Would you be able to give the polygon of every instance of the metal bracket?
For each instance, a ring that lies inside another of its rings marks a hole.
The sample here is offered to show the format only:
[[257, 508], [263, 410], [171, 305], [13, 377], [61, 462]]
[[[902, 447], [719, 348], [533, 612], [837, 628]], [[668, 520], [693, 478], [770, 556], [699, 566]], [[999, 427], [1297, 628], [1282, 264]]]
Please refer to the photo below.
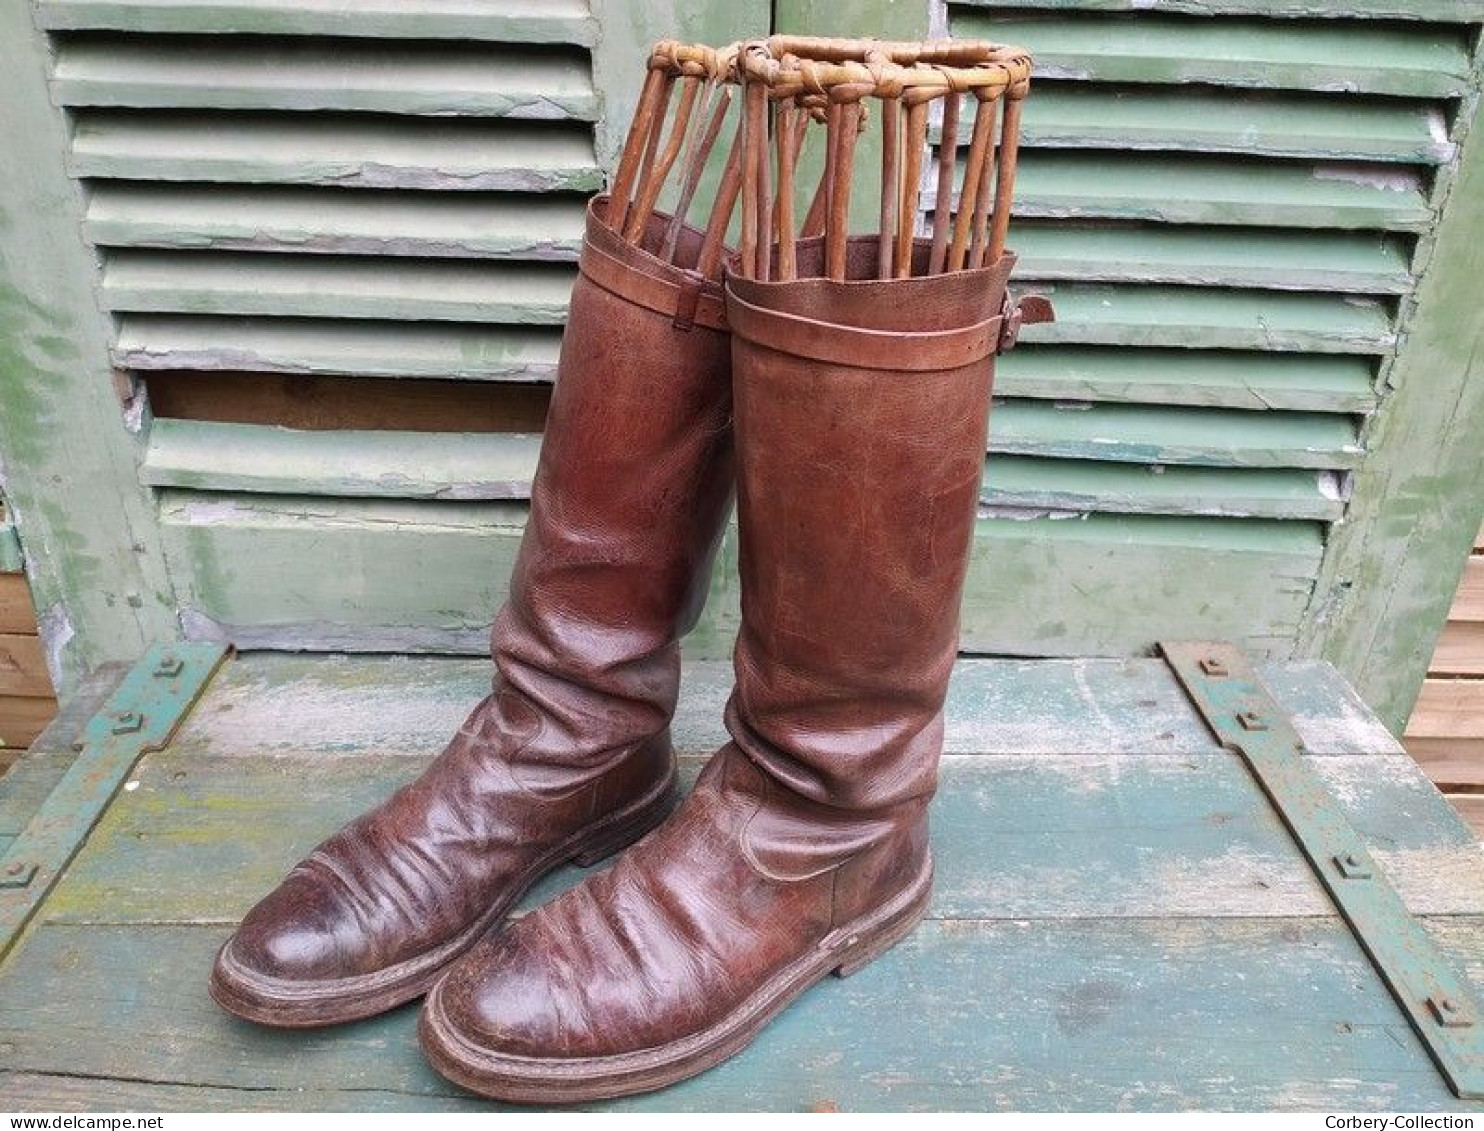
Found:
[[1222, 746], [1240, 755], [1297, 843], [1453, 1091], [1462, 1099], [1484, 1099], [1484, 1016], [1468, 982], [1448, 962], [1387, 880], [1337, 802], [1304, 758], [1302, 740], [1239, 650], [1228, 643], [1160, 643], [1160, 651]]
[[8, 954], [142, 755], [166, 746], [231, 650], [222, 644], [182, 643], [152, 646], [128, 672], [84, 730], [82, 746], [74, 762], [0, 859], [0, 959]]

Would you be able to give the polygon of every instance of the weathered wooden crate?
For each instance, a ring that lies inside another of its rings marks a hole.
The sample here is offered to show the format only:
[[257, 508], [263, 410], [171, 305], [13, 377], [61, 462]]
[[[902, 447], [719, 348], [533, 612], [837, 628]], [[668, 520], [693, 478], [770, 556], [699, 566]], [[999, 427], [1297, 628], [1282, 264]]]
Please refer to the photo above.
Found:
[[[615, 1106], [644, 1109], [917, 1109], [1484, 1109], [1456, 1099], [1241, 759], [1219, 747], [1162, 660], [963, 661], [954, 679], [942, 790], [933, 812], [940, 873], [930, 920], [902, 946], [853, 979], [821, 983], [738, 1059], [678, 1088]], [[0, 1108], [223, 1109], [464, 1109], [484, 1106], [432, 1074], [416, 1049], [414, 1008], [342, 1029], [282, 1035], [234, 1021], [209, 1002], [204, 985], [213, 953], [239, 916], [321, 837], [416, 773], [487, 687], [488, 663], [445, 659], [297, 657], [260, 653], [229, 661], [167, 747], [140, 759], [0, 969]], [[1332, 669], [1323, 663], [1270, 663], [1261, 675], [1304, 739], [1308, 761], [1442, 953], [1484, 991], [1484, 853], [1454, 812]], [[5, 849], [65, 772], [94, 701], [76, 701], [0, 787], [0, 850]], [[731, 676], [725, 663], [690, 666], [675, 730], [691, 774], [724, 737], [719, 719]], [[571, 869], [531, 896], [528, 907], [580, 875]]]

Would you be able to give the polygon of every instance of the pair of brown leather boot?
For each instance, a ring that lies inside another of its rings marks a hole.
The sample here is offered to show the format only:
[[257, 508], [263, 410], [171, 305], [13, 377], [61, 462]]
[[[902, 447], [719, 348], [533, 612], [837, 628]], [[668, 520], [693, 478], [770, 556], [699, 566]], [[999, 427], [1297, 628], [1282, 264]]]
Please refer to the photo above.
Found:
[[[218, 956], [210, 991], [227, 1011], [273, 1026], [317, 1026], [369, 1016], [428, 992], [419, 1030], [430, 1062], [449, 1079], [485, 1095], [525, 1102], [572, 1102], [646, 1091], [689, 1077], [740, 1050], [786, 1004], [827, 973], [851, 973], [908, 934], [926, 912], [933, 873], [926, 818], [942, 744], [944, 704], [981, 481], [994, 356], [1014, 335], [1004, 290], [1012, 256], [977, 271], [874, 281], [876, 241], [852, 242], [847, 282], [821, 278], [819, 241], [801, 241], [796, 282], [706, 281], [622, 240], [602, 222], [602, 198], [593, 205], [521, 552], [493, 637], [495, 687], [427, 772], [313, 851], [247, 918]], [[697, 619], [735, 484], [739, 519], [743, 618], [726, 721], [731, 737], [681, 804], [668, 728], [679, 690], [679, 639]], [[506, 927], [505, 915], [538, 878], [570, 860], [588, 865], [637, 841], [612, 867]], [[700, 233], [686, 229], [678, 262], [693, 262]]]

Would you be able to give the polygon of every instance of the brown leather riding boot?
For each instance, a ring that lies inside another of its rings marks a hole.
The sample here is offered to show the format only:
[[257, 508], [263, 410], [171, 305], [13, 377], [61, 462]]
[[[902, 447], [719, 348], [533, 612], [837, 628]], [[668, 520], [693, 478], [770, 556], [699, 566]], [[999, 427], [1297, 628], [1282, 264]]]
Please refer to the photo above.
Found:
[[[662, 821], [679, 796], [668, 727], [679, 688], [679, 638], [698, 617], [733, 490], [730, 365], [722, 289], [628, 244], [601, 223], [606, 200], [593, 202], [532, 496], [529, 521], [505, 605], [493, 627], [494, 688], [424, 774], [316, 848], [247, 917], [219, 954], [209, 988], [229, 1012], [265, 1024], [297, 1028], [366, 1017], [421, 995], [450, 962], [487, 933], [540, 876], [572, 859], [586, 865], [622, 848]], [[700, 236], [687, 228], [679, 260], [693, 263]], [[656, 216], [646, 244], [658, 247], [666, 217]]]
[[[1014, 336], [1001, 314], [1011, 256], [989, 268], [898, 281], [728, 281], [737, 448], [743, 619], [726, 722], [734, 741], [715, 756], [677, 814], [616, 864], [476, 947], [433, 988], [424, 1006], [420, 1037], [433, 1066], [451, 1080], [485, 1095], [522, 1102], [576, 1102], [646, 1091], [690, 1077], [739, 1051], [801, 991], [831, 971], [848, 975], [906, 936], [926, 912], [932, 876], [926, 811], [941, 754], [944, 697], [958, 642], [959, 607], [980, 491], [994, 353]], [[852, 278], [875, 272], [875, 238], [854, 244]], [[818, 245], [801, 244], [801, 274], [819, 273]]]

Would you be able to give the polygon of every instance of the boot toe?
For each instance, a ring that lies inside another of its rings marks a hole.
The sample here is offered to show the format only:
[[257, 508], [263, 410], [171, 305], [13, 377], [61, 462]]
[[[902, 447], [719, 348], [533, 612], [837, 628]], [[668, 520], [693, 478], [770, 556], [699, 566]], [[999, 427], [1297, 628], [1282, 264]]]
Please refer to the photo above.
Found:
[[540, 1059], [593, 1055], [590, 1043], [572, 1022], [579, 1019], [560, 979], [552, 977], [546, 963], [517, 940], [499, 939], [481, 944], [449, 972], [437, 989], [437, 1028], [452, 1037], [451, 1043], [493, 1056]]
[[354, 976], [362, 972], [343, 944], [343, 933], [336, 929], [341, 915], [332, 894], [310, 876], [297, 871], [249, 912], [217, 962], [217, 975], [234, 981], [312, 983]]

